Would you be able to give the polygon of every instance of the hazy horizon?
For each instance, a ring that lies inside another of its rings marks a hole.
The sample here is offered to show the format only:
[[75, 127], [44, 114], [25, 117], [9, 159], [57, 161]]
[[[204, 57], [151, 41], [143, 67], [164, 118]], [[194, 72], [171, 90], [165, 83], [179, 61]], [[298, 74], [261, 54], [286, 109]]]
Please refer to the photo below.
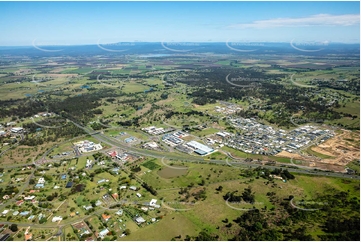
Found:
[[211, 43], [240, 42], [287, 43], [291, 41], [307, 43], [311, 42], [324, 43], [360, 43], [360, 2], [331, 2], [0, 2], [0, 20], [2, 35], [0, 39], [0, 46], [58, 46], [103, 44], [127, 42], [175, 42], [182, 43], [186, 42]]

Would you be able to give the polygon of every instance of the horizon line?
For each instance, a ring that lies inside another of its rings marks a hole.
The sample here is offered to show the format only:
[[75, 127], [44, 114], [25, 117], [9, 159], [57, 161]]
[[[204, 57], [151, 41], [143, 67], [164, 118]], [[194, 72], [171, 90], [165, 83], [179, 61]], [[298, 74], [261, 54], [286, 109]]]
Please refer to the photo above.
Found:
[[[292, 40], [290, 41], [121, 41], [109, 43], [90, 43], [72, 44], [68, 44], [38, 45], [35, 46], [87, 46], [96, 45], [94, 46], [101, 45], [110, 45], [120, 43], [142, 43], [146, 44], [147, 43], [151, 43], [155, 44], [157, 43], [161, 44], [172, 43], [196, 43], [203, 44], [232, 43], [269, 43], [288, 44], [292, 42]], [[329, 41], [328, 40], [327, 45], [332, 44], [360, 44], [360, 40], [359, 42], [335, 42]], [[34, 47], [34, 45], [0, 45], [0, 47]], [[324, 41], [298, 41], [295, 43], [324, 43]]]

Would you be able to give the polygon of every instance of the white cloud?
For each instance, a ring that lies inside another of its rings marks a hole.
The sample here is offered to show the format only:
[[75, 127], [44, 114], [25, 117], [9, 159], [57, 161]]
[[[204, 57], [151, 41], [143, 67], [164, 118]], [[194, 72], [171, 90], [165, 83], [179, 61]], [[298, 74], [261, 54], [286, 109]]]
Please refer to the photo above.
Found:
[[296, 27], [319, 26], [350, 26], [355, 25], [360, 23], [360, 15], [354, 14], [337, 15], [321, 14], [317, 14], [319, 15], [314, 15], [306, 17], [300, 18], [282, 18], [263, 20], [258, 20], [251, 23], [238, 24], [227, 26], [230, 28], [263, 28], [286, 27]]

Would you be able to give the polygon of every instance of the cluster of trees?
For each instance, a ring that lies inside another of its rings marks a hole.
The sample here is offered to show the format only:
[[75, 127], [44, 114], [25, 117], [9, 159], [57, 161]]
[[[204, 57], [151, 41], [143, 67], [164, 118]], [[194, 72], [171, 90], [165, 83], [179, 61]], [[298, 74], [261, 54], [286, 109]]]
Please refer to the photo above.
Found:
[[99, 130], [104, 128], [104, 125], [101, 124], [97, 122], [94, 122], [90, 125], [93, 130]]
[[86, 185], [84, 184], [78, 184], [76, 185], [71, 188], [71, 190], [70, 194], [73, 194], [84, 191], [86, 187]]
[[42, 112], [46, 110], [45, 102], [40, 100], [17, 99], [16, 100], [12, 99], [4, 101], [0, 101], [0, 118], [2, 119], [8, 117], [14, 117], [25, 118], [30, 117], [37, 113]]
[[141, 171], [141, 170], [140, 166], [137, 166], [133, 168], [132, 167], [131, 171], [136, 173], [137, 172]]
[[[344, 117], [340, 112], [333, 110], [340, 105], [336, 102], [330, 106], [325, 105], [322, 101], [310, 98], [320, 89], [316, 88], [309, 90], [295, 86], [288, 86], [278, 83], [281, 79], [285, 77], [285, 74], [268, 74], [263, 71], [256, 68], [250, 68], [243, 70], [223, 67], [221, 68], [214, 68], [210, 70], [200, 70], [195, 74], [191, 74], [185, 79], [180, 81], [192, 87], [193, 91], [188, 93], [188, 98], [193, 99], [193, 103], [200, 105], [211, 103], [221, 100], [227, 101], [231, 98], [244, 101], [249, 97], [253, 97], [257, 99], [265, 100], [264, 106], [253, 109], [239, 111], [240, 116], [249, 118], [260, 116], [259, 109], [272, 110], [273, 115], [267, 115], [260, 117], [271, 123], [287, 127], [292, 127], [293, 125], [288, 118], [302, 110], [304, 117], [309, 119], [326, 120], [334, 120]], [[230, 74], [228, 80], [237, 85], [249, 85], [256, 83], [262, 83], [254, 88], [242, 88], [231, 84], [226, 81], [226, 76]], [[194, 81], [193, 75], [195, 75], [201, 81]]]
[[17, 194], [19, 191], [19, 189], [15, 186], [6, 186], [5, 189], [2, 187], [0, 187], [0, 197], [3, 197], [5, 195], [9, 195], [13, 193]]
[[255, 195], [253, 191], [252, 193], [252, 189], [249, 185], [249, 187], [245, 188], [241, 195], [234, 195], [239, 191], [227, 192], [223, 197], [223, 199], [230, 202], [241, 202], [242, 200], [245, 202], [253, 204], [255, 201]]
[[129, 127], [133, 126], [138, 127], [140, 126], [140, 117], [136, 117], [125, 121], [119, 121], [116, 123], [120, 126]]
[[[86, 133], [84, 131], [73, 124], [72, 123], [68, 123], [63, 126], [61, 126], [58, 128], [41, 128], [42, 134], [41, 136], [35, 135], [37, 129], [40, 128], [38, 124], [32, 123], [27, 123], [22, 125], [24, 128], [30, 132], [26, 133], [25, 138], [20, 141], [21, 146], [22, 145], [33, 146], [37, 146], [46, 143], [51, 142], [55, 142], [60, 138], [71, 138], [83, 135]], [[46, 125], [45, 119], [44, 122], [42, 121], [37, 122], [42, 125]]]
[[148, 185], [148, 184], [144, 182], [143, 184], [142, 182], [142, 186], [153, 195], [156, 196], [157, 195], [157, 191], [150, 185]]
[[205, 200], [207, 196], [206, 195], [206, 189], [204, 186], [204, 188], [198, 191], [192, 193], [192, 197], [193, 195], [195, 199], [198, 200]]
[[[353, 196], [351, 192], [340, 191], [333, 188], [326, 188], [322, 194], [317, 194], [312, 203], [305, 205], [308, 208], [319, 208], [311, 212], [295, 208], [289, 202], [293, 199], [292, 195], [283, 199], [276, 196], [275, 192], [268, 192], [267, 195], [270, 199], [270, 201], [275, 207], [268, 210], [267, 207], [260, 209], [249, 210], [232, 221], [238, 225], [237, 233], [231, 240], [243, 241], [248, 240], [268, 241], [283, 240], [289, 241], [294, 240], [308, 241], [317, 239], [322, 240], [332, 240], [355, 241], [360, 239], [360, 221], [359, 210], [360, 202], [358, 197]], [[316, 229], [322, 231], [315, 236], [311, 234], [311, 227], [313, 232]], [[227, 218], [221, 222], [226, 223], [225, 227], [231, 227]], [[268, 216], [271, 214], [278, 214], [282, 217]]]
[[278, 175], [276, 176], [281, 176], [283, 179], [288, 180], [293, 179], [296, 177], [290, 173], [287, 169], [277, 168], [275, 168], [272, 172], [271, 170], [271, 174]]
[[100, 99], [108, 97], [116, 97], [118, 94], [112, 89], [103, 88], [95, 91], [89, 91], [88, 93], [65, 98], [66, 99], [55, 99], [48, 95], [43, 98], [27, 99], [21, 99], [5, 101], [0, 101], [0, 118], [12, 117], [27, 118], [32, 116], [37, 113], [47, 110], [60, 115], [65, 118], [69, 118], [75, 121], [83, 124], [87, 123], [97, 114], [101, 114], [102, 110], [98, 109], [101, 105]]
[[[206, 230], [202, 230], [199, 234], [195, 236], [191, 236], [187, 235], [185, 236], [184, 241], [218, 241], [219, 237], [218, 235], [214, 235], [209, 232]], [[175, 238], [181, 238], [180, 234], [179, 236], [178, 236], [174, 238], [175, 241]]]
[[184, 115], [188, 116], [195, 115], [204, 116], [203, 112], [198, 111], [194, 110], [193, 110], [183, 113], [176, 111], [170, 110], [172, 111], [170, 111], [165, 114], [165, 118], [168, 119], [172, 118], [172, 116], [177, 115]]
[[312, 86], [314, 84], [315, 84], [319, 86], [319, 87], [330, 88], [344, 91], [349, 92], [356, 95], [360, 95], [360, 79], [354, 78], [350, 80], [346, 81], [340, 81], [332, 78], [329, 80], [317, 80], [311, 81]]
[[56, 191], [54, 194], [53, 192], [50, 196], [49, 194], [46, 199], [48, 200], [46, 201], [52, 201], [53, 199], [58, 197], [58, 193]]

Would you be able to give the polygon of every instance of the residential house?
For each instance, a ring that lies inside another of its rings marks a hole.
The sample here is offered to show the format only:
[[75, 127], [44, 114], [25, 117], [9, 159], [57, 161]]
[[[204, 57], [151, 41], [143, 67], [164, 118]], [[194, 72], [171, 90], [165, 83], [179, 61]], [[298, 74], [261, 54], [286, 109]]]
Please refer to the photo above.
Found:
[[69, 181], [66, 185], [65, 189], [66, 188], [71, 188], [73, 184], [73, 182]]
[[119, 216], [121, 216], [123, 214], [123, 210], [121, 209], [119, 210], [118, 210], [115, 214]]
[[24, 200], [32, 200], [36, 197], [34, 196], [35, 195], [31, 196], [24, 197]]
[[20, 200], [16, 202], [17, 207], [18, 206], [20, 206], [25, 202], [23, 200]]
[[113, 193], [115, 194], [112, 194], [112, 197], [115, 198], [113, 199], [117, 201], [118, 197], [119, 197], [117, 193]]
[[4, 215], [6, 215], [9, 211], [10, 210], [5, 210], [1, 213]]
[[12, 126], [16, 124], [16, 122], [9, 122], [5, 125], [8, 126]]
[[135, 191], [137, 190], [137, 187], [133, 186], [130, 186], [129, 189]]
[[138, 224], [140, 224], [145, 222], [147, 221], [143, 218], [139, 216], [137, 217], [135, 217], [134, 221]]
[[52, 218], [52, 222], [55, 222], [62, 221], [62, 217], [60, 216], [55, 216]]
[[117, 156], [117, 152], [115, 151], [107, 153], [113, 158]]
[[110, 215], [102, 214], [102, 219], [105, 223], [106, 222], [112, 217]]
[[30, 211], [24, 211], [22, 212], [18, 215], [25, 216], [26, 216], [30, 214]]
[[86, 164], [85, 168], [86, 167], [87, 168], [91, 168], [92, 166], [92, 160], [87, 159]]
[[27, 233], [29, 234], [25, 234], [25, 241], [29, 241], [32, 240], [32, 233]]
[[155, 199], [151, 199], [150, 203], [148, 204], [153, 207], [155, 205], [156, 205], [157, 200]]
[[89, 206], [83, 206], [84, 209], [88, 211], [89, 210], [93, 208], [92, 205], [87, 205]]
[[98, 237], [100, 237], [102, 239], [110, 232], [107, 228], [99, 232]]
[[35, 185], [35, 188], [44, 188], [44, 184], [41, 184], [39, 183]]

